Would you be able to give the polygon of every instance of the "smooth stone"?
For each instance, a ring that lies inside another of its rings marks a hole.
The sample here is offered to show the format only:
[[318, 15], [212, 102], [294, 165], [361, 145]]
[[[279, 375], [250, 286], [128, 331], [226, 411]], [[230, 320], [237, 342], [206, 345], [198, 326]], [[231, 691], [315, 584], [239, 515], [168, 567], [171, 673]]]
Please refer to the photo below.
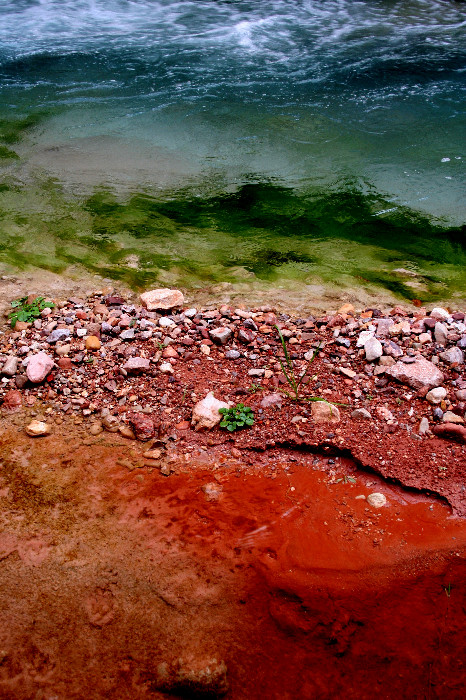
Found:
[[172, 374], [174, 373], [174, 369], [170, 362], [165, 362], [160, 364], [159, 369], [160, 372], [166, 374]]
[[50, 434], [51, 430], [50, 425], [44, 422], [36, 420], [32, 420], [30, 424], [26, 428], [26, 432], [29, 436], [33, 437], [37, 437], [44, 436]]
[[159, 320], [159, 325], [166, 328], [171, 327], [176, 325], [176, 323], [171, 319], [167, 317], [161, 317]]
[[364, 408], [359, 408], [352, 411], [351, 416], [352, 418], [357, 419], [361, 418], [362, 419], [371, 419], [372, 417], [369, 411], [368, 411]]
[[15, 356], [9, 356], [4, 364], [0, 373], [6, 376], [12, 377], [16, 374], [18, 367], [19, 359]]
[[383, 353], [383, 349], [382, 345], [378, 339], [373, 336], [367, 340], [364, 346], [364, 349], [367, 361], [370, 362], [374, 361], [381, 357]]
[[434, 333], [435, 340], [439, 345], [444, 345], [447, 343], [448, 335], [448, 328], [442, 323], [438, 322], [435, 324]]
[[430, 313], [430, 317], [441, 321], [447, 321], [451, 318], [449, 313], [447, 310], [440, 307], [435, 307]]
[[368, 503], [372, 506], [376, 508], [381, 508], [387, 504], [387, 500], [384, 494], [375, 492], [368, 495], [366, 499]]
[[100, 340], [100, 339], [93, 335], [89, 335], [91, 336], [86, 337], [85, 344], [86, 349], [92, 351], [96, 351], [100, 349], [102, 344]]
[[422, 417], [419, 425], [418, 434], [420, 435], [424, 435], [429, 432], [430, 429], [430, 425], [428, 420], [426, 417]]
[[135, 337], [135, 333], [134, 329], [130, 328], [130, 329], [125, 330], [120, 333], [119, 336], [120, 339], [126, 341], [133, 340]]
[[239, 358], [240, 358], [241, 354], [239, 351], [235, 350], [230, 350], [225, 353], [225, 357], [226, 359], [235, 360]]
[[452, 439], [462, 443], [466, 444], [466, 427], [457, 424], [451, 423], [441, 423], [443, 424], [434, 426], [432, 432], [439, 437], [448, 439]]
[[359, 347], [364, 347], [368, 340], [374, 336], [374, 331], [366, 330], [368, 331], [362, 331], [359, 336], [356, 345], [356, 347], [361, 348]]
[[226, 327], [216, 328], [209, 331], [209, 335], [212, 341], [218, 345], [222, 345], [226, 344], [231, 337], [232, 337], [233, 333], [231, 329]]
[[440, 403], [444, 400], [447, 394], [447, 390], [443, 387], [436, 387], [428, 392], [425, 397], [427, 401], [433, 405], [436, 405]]
[[38, 352], [40, 353], [31, 356], [27, 364], [26, 373], [29, 380], [30, 381], [37, 384], [43, 382], [54, 366], [54, 361], [50, 356], [43, 352]]
[[450, 411], [446, 411], [443, 416], [442, 418], [442, 422], [445, 423], [449, 423], [462, 424], [464, 423], [464, 419], [460, 416]]

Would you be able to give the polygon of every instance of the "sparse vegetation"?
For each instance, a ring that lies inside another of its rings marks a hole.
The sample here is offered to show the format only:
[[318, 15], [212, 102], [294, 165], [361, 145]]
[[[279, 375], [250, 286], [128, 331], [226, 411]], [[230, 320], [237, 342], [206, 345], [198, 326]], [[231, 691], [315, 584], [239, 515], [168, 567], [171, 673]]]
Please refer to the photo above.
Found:
[[55, 305], [51, 302], [47, 301], [41, 296], [35, 298], [32, 302], [28, 303], [28, 297], [26, 296], [11, 302], [11, 307], [15, 310], [10, 313], [9, 318], [13, 329], [17, 321], [30, 322], [39, 317], [42, 311], [46, 308], [54, 308]]
[[238, 403], [236, 407], [228, 408], [220, 408], [219, 412], [223, 415], [223, 419], [220, 424], [220, 428], [225, 428], [229, 431], [232, 432], [238, 429], [246, 427], [251, 427], [254, 423], [254, 416], [253, 411], [250, 407], [246, 406], [242, 403]]
[[[292, 390], [293, 394], [292, 398], [297, 401], [299, 400], [314, 401], [323, 401], [322, 397], [302, 397], [301, 393], [304, 385], [304, 380], [308, 374], [311, 365], [321, 349], [321, 344], [316, 348], [311, 357], [307, 362], [307, 365], [303, 372], [299, 375], [296, 373], [294, 365], [287, 348], [285, 339], [278, 326], [275, 326], [278, 332], [279, 338], [284, 352], [285, 360], [285, 364], [279, 357], [278, 359], [284, 375], [288, 384]], [[317, 374], [312, 378], [317, 380]]]

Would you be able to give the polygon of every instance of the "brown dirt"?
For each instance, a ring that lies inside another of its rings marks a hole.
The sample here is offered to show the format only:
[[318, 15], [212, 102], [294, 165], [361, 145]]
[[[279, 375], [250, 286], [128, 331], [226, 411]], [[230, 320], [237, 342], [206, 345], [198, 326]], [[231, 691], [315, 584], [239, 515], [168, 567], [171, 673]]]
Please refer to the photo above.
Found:
[[[170, 466], [171, 476], [162, 476], [156, 464], [141, 457], [148, 446], [108, 433], [89, 438], [85, 428], [67, 418], [54, 435], [33, 440], [21, 429], [23, 414], [4, 419], [1, 438], [0, 505], [0, 699], [165, 698], [160, 667], [197, 669], [214, 659], [227, 663], [229, 688], [226, 698], [250, 700], [266, 698], [461, 698], [465, 679], [465, 523], [440, 499], [406, 490], [364, 470], [341, 452], [328, 456], [330, 440], [316, 436], [298, 448], [273, 446], [271, 437], [242, 433], [231, 441], [219, 429], [204, 435], [176, 429], [164, 447], [163, 464]], [[375, 491], [385, 493], [389, 505], [375, 510], [361, 497]], [[176, 683], [170, 688], [175, 697], [194, 697], [192, 685]], [[428, 442], [432, 450], [452, 449], [435, 438]], [[285, 444], [286, 423], [274, 438]], [[359, 450], [371, 439], [360, 431]], [[209, 685], [196, 688], [207, 698]], [[391, 474], [402, 468], [394, 459]]]

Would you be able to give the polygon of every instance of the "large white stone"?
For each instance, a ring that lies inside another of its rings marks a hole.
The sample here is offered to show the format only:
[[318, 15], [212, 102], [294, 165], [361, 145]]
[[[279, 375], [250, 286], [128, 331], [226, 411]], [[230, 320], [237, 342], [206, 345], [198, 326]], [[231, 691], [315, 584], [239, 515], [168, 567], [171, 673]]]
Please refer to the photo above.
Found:
[[426, 400], [433, 405], [440, 404], [445, 398], [447, 394], [447, 390], [443, 387], [437, 387], [430, 390], [426, 395]]
[[218, 413], [220, 408], [229, 408], [230, 404], [216, 399], [213, 392], [209, 392], [206, 397], [197, 403], [194, 407], [192, 417], [192, 426], [197, 430], [204, 428], [208, 429], [216, 426], [222, 419], [222, 414]]
[[149, 311], [161, 309], [170, 309], [184, 305], [184, 297], [181, 291], [167, 288], [162, 288], [160, 289], [151, 290], [140, 295], [140, 300], [143, 306], [147, 308]]

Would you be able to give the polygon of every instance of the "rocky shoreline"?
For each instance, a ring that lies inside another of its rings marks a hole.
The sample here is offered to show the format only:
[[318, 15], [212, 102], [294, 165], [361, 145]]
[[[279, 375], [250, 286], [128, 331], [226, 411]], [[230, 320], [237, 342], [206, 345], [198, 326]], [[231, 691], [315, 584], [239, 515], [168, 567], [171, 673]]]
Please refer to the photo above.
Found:
[[[11, 423], [33, 437], [66, 435], [71, 424], [78, 440], [98, 440], [105, 431], [125, 438], [135, 454], [126, 467], [159, 469], [167, 476], [176, 472], [179, 465], [189, 466], [202, 451], [219, 450], [247, 460], [279, 445], [339, 457], [351, 456], [359, 468], [410, 489], [427, 492], [448, 501], [456, 515], [465, 515], [464, 478], [466, 463], [466, 381], [464, 357], [466, 346], [465, 313], [442, 308], [407, 310], [398, 305], [386, 313], [374, 308], [356, 311], [350, 303], [324, 316], [291, 317], [267, 306], [251, 309], [226, 305], [187, 309], [182, 294], [176, 290], [155, 290], [142, 295], [135, 305], [113, 290], [99, 290], [84, 298], [53, 299], [54, 308], [43, 310], [40, 318], [31, 323], [19, 322], [10, 330], [6, 318], [0, 337], [0, 409], [5, 425]], [[218, 427], [220, 414], [205, 422], [193, 418], [193, 411], [210, 392], [225, 404], [243, 403], [254, 409], [254, 426], [232, 433]], [[318, 348], [300, 399], [294, 400], [280, 360], [285, 360], [277, 328], [284, 337], [296, 376], [301, 374]]]

